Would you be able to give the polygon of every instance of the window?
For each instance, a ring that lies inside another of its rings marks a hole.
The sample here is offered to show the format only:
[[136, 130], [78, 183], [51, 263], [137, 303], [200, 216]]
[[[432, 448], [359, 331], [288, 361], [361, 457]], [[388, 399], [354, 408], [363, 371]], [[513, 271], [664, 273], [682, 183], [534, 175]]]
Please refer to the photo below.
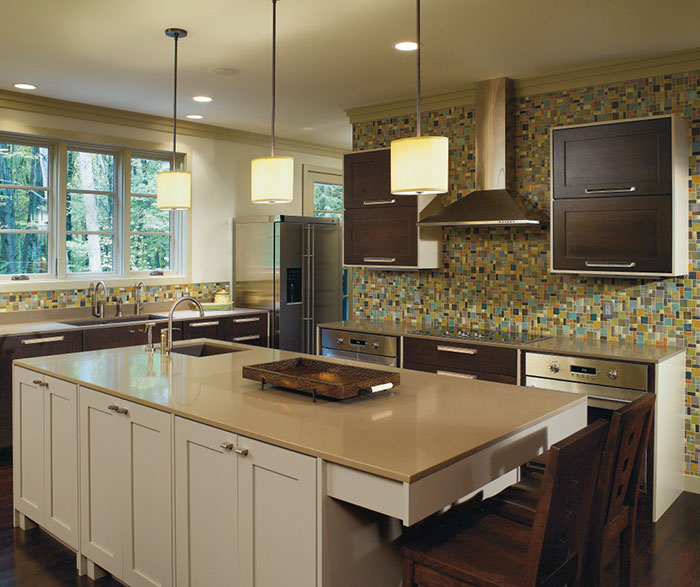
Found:
[[337, 169], [321, 167], [312, 167], [304, 165], [304, 200], [303, 204], [304, 214], [319, 217], [330, 217], [342, 219], [343, 203], [343, 182], [342, 171]]
[[49, 235], [50, 217], [50, 183], [49, 148], [39, 144], [3, 142], [0, 138], [0, 275], [31, 274], [47, 274], [49, 269], [50, 243]]
[[51, 279], [91, 278], [98, 275], [115, 277], [142, 276], [150, 273], [184, 275], [186, 212], [159, 211], [156, 206], [156, 179], [159, 172], [171, 169], [170, 154], [159, 151], [139, 151], [102, 145], [61, 141], [0, 132], [0, 280], [32, 278]]

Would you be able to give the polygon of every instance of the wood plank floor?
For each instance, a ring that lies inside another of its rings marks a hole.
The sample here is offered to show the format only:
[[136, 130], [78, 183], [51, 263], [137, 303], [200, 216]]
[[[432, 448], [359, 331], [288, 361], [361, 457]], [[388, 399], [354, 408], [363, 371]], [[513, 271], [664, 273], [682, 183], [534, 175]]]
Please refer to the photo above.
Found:
[[[0, 587], [22, 586], [31, 587], [87, 586], [108, 587], [122, 585], [109, 577], [94, 582], [85, 577], [78, 577], [75, 568], [75, 554], [39, 529], [35, 529], [25, 532], [12, 527], [12, 464], [6, 460], [0, 460]], [[687, 587], [700, 587], [700, 495], [684, 493], [657, 524], [646, 523], [638, 525], [637, 548], [638, 553], [635, 566], [636, 584], [640, 586]]]

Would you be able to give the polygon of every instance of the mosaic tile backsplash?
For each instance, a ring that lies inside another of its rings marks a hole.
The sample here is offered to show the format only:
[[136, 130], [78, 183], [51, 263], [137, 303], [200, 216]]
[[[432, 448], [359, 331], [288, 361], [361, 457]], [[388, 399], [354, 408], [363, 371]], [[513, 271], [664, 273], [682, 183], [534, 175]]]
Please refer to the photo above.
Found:
[[[0, 292], [0, 312], [7, 312], [37, 310], [48, 310], [87, 307], [91, 306], [91, 300], [90, 289], [80, 289], [15, 292]], [[228, 282], [211, 282], [211, 283], [147, 286], [141, 301], [152, 302], [159, 302], [173, 300], [183, 296], [191, 296], [204, 299], [211, 299], [216, 292], [224, 290], [228, 292], [229, 288]], [[124, 303], [135, 303], [135, 291], [133, 286], [126, 287], [107, 287], [107, 299], [112, 300], [119, 296]]]
[[[700, 326], [700, 71], [521, 97], [516, 102], [517, 131], [516, 146], [517, 183], [520, 193], [545, 211], [549, 208], [550, 127], [672, 113], [676, 113], [690, 121], [689, 244], [690, 271], [687, 277], [658, 280], [609, 279], [549, 274], [549, 230], [515, 227], [443, 229], [443, 267], [436, 271], [397, 272], [360, 269], [354, 271], [353, 301], [355, 318], [392, 319], [396, 321], [433, 321], [477, 327], [529, 330], [534, 333], [660, 344], [688, 344], [686, 371], [686, 474], [700, 475], [700, 352], [698, 345]], [[474, 114], [471, 107], [453, 107], [422, 113], [423, 134], [441, 134], [450, 137], [450, 191], [443, 197], [446, 204], [469, 193], [474, 187]], [[415, 116], [402, 116], [353, 125], [353, 150], [387, 147], [391, 140], [415, 133]], [[612, 319], [601, 319], [603, 301], [613, 303]]]

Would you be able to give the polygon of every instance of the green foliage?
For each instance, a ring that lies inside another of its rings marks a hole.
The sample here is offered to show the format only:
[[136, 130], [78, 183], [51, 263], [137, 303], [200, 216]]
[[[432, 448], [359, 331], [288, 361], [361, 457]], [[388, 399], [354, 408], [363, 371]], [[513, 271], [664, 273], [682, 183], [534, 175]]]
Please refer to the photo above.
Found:
[[338, 217], [342, 214], [343, 204], [343, 188], [341, 185], [318, 183], [314, 183], [314, 216], [321, 217]]

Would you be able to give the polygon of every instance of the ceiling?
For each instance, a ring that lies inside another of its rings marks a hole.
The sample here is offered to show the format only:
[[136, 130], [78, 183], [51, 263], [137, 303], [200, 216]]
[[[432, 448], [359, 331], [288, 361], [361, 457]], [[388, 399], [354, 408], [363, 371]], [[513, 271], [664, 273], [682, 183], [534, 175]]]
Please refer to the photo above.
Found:
[[[13, 90], [13, 83], [25, 81], [38, 85], [37, 95], [164, 116], [171, 115], [173, 42], [163, 32], [166, 27], [186, 27], [190, 36], [180, 43], [180, 114], [202, 113], [204, 123], [269, 134], [271, 55], [271, 2], [267, 0], [69, 0], [1, 0], [4, 27], [0, 40], [0, 89]], [[557, 71], [599, 62], [700, 47], [700, 1], [615, 0], [429, 0], [423, 2], [423, 88], [425, 96], [463, 89], [476, 80], [505, 75], [516, 78]], [[350, 149], [351, 128], [343, 109], [411, 98], [415, 90], [415, 53], [402, 53], [393, 49], [394, 42], [415, 36], [415, 4], [414, 0], [280, 0], [278, 4], [278, 47], [277, 136]], [[215, 98], [210, 104], [197, 104], [190, 99], [199, 93]], [[237, 75], [215, 75], [209, 68], [236, 68]]]

